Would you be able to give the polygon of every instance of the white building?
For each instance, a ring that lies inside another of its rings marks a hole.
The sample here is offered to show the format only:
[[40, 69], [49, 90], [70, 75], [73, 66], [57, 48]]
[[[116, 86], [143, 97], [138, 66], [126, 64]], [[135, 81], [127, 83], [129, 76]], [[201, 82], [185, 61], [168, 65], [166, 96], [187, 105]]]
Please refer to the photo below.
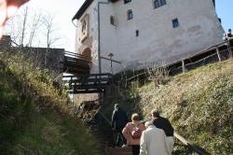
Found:
[[[124, 69], [138, 69], [145, 68], [148, 64], [161, 62], [168, 64], [181, 60], [198, 52], [203, 49], [207, 48], [222, 41], [222, 35], [224, 32], [216, 13], [214, 0], [86, 0], [73, 18], [74, 22], [76, 20], [77, 31], [76, 36], [76, 51], [80, 54], [88, 56], [92, 60], [91, 69], [91, 73], [102, 73], [111, 72], [116, 73]], [[106, 59], [112, 59], [117, 61], [112, 61], [112, 69], [110, 61]]]

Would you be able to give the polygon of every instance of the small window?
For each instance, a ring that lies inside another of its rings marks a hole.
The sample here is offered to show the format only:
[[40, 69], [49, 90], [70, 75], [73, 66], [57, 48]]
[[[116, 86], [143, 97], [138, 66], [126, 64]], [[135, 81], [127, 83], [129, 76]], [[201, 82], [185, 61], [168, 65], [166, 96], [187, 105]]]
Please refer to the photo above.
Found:
[[136, 32], [136, 37], [140, 36], [139, 35], [139, 30], [134, 31]]
[[84, 20], [82, 24], [82, 30], [81, 30], [83, 34], [85, 34], [87, 27], [86, 21]]
[[111, 25], [115, 25], [115, 23], [114, 16], [110, 16], [110, 23]]
[[80, 22], [81, 24], [79, 36], [80, 37], [80, 41], [84, 41], [87, 37], [88, 39], [89, 32], [89, 28], [88, 30], [89, 26], [89, 16], [87, 13], [81, 20]]
[[132, 1], [130, 0], [124, 0], [124, 4], [126, 4]]
[[179, 22], [177, 18], [175, 19], [173, 19], [172, 22], [173, 28], [175, 28], [179, 27]]
[[133, 19], [133, 14], [132, 10], [128, 10], [127, 15], [127, 19], [129, 20]]
[[164, 5], [166, 5], [166, 0], [154, 0], [154, 8], [158, 8]]

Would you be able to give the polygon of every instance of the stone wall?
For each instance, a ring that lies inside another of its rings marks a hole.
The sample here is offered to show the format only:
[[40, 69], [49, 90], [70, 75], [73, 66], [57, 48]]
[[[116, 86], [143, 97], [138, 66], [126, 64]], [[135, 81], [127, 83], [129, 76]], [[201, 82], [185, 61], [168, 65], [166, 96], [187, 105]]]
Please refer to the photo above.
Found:
[[0, 41], [0, 49], [3, 50], [7, 51], [9, 53], [20, 52], [24, 55], [27, 60], [31, 60], [35, 65], [36, 67], [40, 67], [42, 69], [48, 69], [51, 73], [53, 78], [55, 78], [62, 73], [63, 73], [63, 66], [64, 56], [65, 50], [60, 48], [47, 48], [33, 47], [13, 46], [14, 43], [11, 41], [11, 37], [9, 36], [3, 36], [1, 40]]

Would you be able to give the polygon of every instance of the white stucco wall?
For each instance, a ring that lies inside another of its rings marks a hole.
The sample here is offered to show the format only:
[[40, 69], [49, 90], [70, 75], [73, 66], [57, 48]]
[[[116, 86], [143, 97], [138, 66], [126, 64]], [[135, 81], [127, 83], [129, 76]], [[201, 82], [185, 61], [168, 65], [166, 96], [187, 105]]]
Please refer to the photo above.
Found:
[[[130, 3], [124, 4], [123, 0], [120, 0], [114, 3], [104, 4], [99, 4], [100, 22], [100, 50], [98, 50], [98, 0], [95, 0], [86, 11], [90, 16], [89, 33], [89, 37], [82, 43], [77, 42], [76, 46], [78, 51], [82, 51], [85, 47], [90, 47], [92, 52], [92, 56], [94, 64], [91, 72], [98, 72], [98, 51], [100, 51], [102, 57], [107, 57], [110, 52], [114, 54], [113, 59], [122, 62], [122, 64], [113, 63], [113, 67], [114, 73], [121, 71], [123, 69], [131, 68], [138, 69], [144, 67], [148, 62], [152, 62], [156, 63], [162, 61], [166, 63], [172, 62], [180, 60], [201, 50], [222, 41], [222, 35], [224, 32], [222, 27], [218, 20], [212, 0], [168, 0], [166, 5], [156, 9], [154, 9], [152, 0], [133, 0]], [[111, 72], [110, 62], [104, 59], [101, 59], [101, 67], [102, 73], [107, 72]], [[127, 20], [127, 12], [130, 8], [133, 12], [134, 19], [130, 20]], [[172, 20], [177, 18], [180, 26], [176, 28], [172, 28]], [[115, 18], [116, 25], [114, 26], [110, 24], [110, 16], [114, 16]], [[139, 30], [139, 36], [136, 38], [136, 30]], [[81, 26], [77, 27], [77, 31]]]

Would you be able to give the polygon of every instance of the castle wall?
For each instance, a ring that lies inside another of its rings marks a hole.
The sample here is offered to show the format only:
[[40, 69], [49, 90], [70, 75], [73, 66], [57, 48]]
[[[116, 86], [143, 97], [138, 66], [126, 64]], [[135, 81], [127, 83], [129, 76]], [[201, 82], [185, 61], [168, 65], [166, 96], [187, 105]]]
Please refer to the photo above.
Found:
[[[93, 64], [91, 72], [98, 73], [99, 69], [99, 62], [98, 58], [99, 52], [102, 57], [108, 57], [108, 53], [113, 53], [113, 59], [121, 62], [121, 64], [115, 63], [113, 61], [113, 72], [116, 73], [125, 69], [138, 69], [145, 68], [148, 64], [155, 63], [163, 63], [168, 64], [172, 62], [178, 61], [203, 49], [222, 41], [223, 28], [218, 20], [212, 0], [175, 0], [177, 1], [167, 0], [167, 4], [155, 9], [152, 0], [134, 0], [126, 4], [122, 0], [112, 3], [105, 0], [104, 3], [99, 4], [99, 13], [98, 10], [98, 2], [100, 1], [95, 0], [91, 4], [81, 18], [88, 14], [89, 16], [89, 33], [87, 38], [83, 42], [77, 40], [76, 48], [78, 53], [87, 47], [91, 47]], [[102, 72], [111, 72], [110, 61], [101, 58], [101, 68]], [[127, 11], [132, 9], [133, 15], [133, 19], [127, 21]], [[173, 28], [172, 20], [177, 19], [179, 23], [179, 27]], [[80, 35], [81, 22], [77, 28], [77, 39]], [[114, 16], [114, 26], [110, 22], [110, 16]], [[97, 29], [99, 25], [101, 29]], [[136, 36], [137, 30], [138, 32], [138, 36]], [[100, 32], [100, 36], [98, 36], [98, 32]], [[97, 48], [100, 44], [100, 49]], [[100, 16], [98, 17], [98, 12]]]

